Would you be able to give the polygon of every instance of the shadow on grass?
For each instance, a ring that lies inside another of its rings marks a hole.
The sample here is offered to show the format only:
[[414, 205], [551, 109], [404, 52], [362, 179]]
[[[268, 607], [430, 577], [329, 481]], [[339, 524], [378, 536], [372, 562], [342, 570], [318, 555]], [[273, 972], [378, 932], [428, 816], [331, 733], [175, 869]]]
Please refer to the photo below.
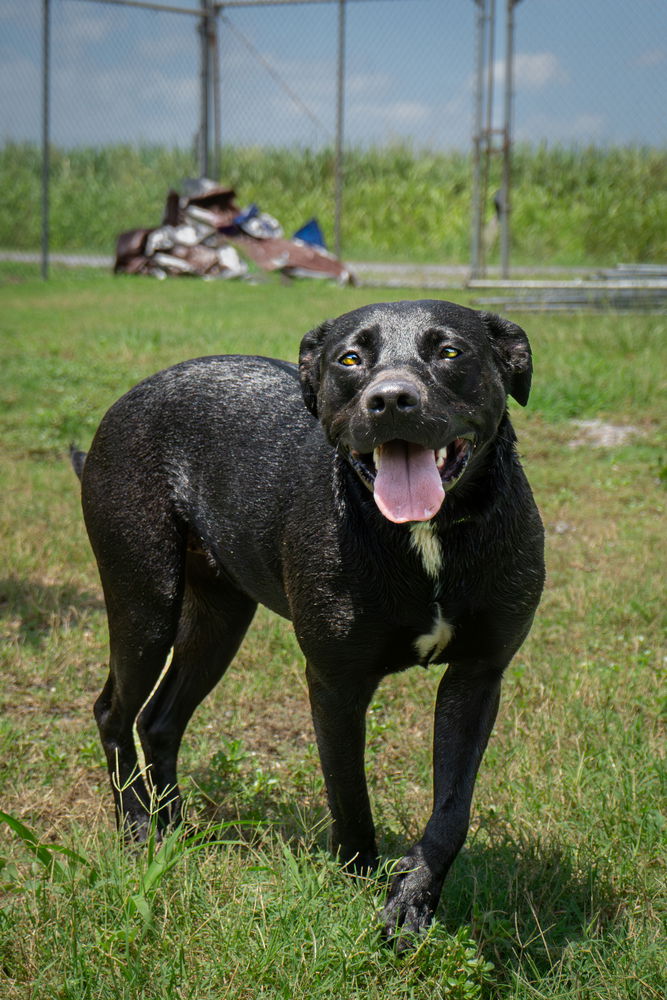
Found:
[[538, 978], [549, 973], [560, 960], [569, 944], [603, 934], [618, 914], [621, 901], [609, 881], [592, 862], [583, 863], [576, 858], [574, 849], [565, 845], [543, 844], [531, 839], [519, 841], [507, 838], [496, 843], [470, 845], [458, 858], [446, 882], [439, 916], [448, 931], [453, 932], [462, 924], [469, 924], [485, 958], [493, 962], [499, 981], [509, 979], [513, 970]]
[[[594, 862], [583, 862], [569, 845], [542, 844], [531, 838], [515, 838], [504, 829], [491, 832], [485, 844], [473, 838], [456, 860], [447, 879], [437, 917], [449, 933], [454, 934], [463, 926], [470, 926], [484, 958], [494, 964], [496, 984], [509, 983], [515, 971], [537, 980], [554, 970], [569, 944], [603, 935], [618, 916], [621, 900]], [[316, 788], [314, 775], [309, 795], [304, 795], [304, 788], [295, 789], [285, 774], [278, 787], [245, 789], [238, 769], [225, 776], [209, 768], [198, 771], [200, 815], [213, 822], [238, 822], [239, 840], [257, 843], [267, 831], [291, 845], [316, 851], [326, 848], [328, 823], [321, 785]], [[391, 834], [381, 840], [380, 850], [382, 858], [400, 858], [408, 845], [404, 838]], [[202, 791], [203, 786], [215, 793], [215, 802]], [[386, 891], [382, 881], [378, 878], [378, 892]]]
[[33, 580], [22, 580], [14, 575], [0, 579], [0, 620], [9, 637], [15, 636], [31, 647], [40, 647], [48, 638], [54, 628], [66, 629], [75, 625], [85, 611], [104, 609], [104, 604], [98, 594], [65, 584], [49, 584]]
[[197, 769], [191, 776], [196, 789], [192, 799], [198, 822], [239, 824], [235, 831], [240, 841], [258, 842], [267, 834], [281, 838], [287, 844], [305, 846], [309, 849], [326, 849], [329, 815], [319, 770], [312, 765], [302, 770], [299, 775], [283, 773], [279, 779], [257, 768], [251, 772], [244, 766], [247, 757], [243, 752], [236, 757], [222, 750], [215, 755], [208, 766]]

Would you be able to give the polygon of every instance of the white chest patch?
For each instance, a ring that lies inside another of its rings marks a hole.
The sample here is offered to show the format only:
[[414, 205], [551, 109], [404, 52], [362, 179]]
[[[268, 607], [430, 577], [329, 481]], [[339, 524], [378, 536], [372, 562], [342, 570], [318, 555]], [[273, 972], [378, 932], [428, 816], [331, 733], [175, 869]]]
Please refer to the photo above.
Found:
[[438, 609], [431, 632], [420, 636], [413, 642], [421, 664], [427, 664], [432, 662], [441, 654], [452, 638], [453, 630], [451, 626], [442, 616], [440, 609]]
[[443, 555], [441, 543], [434, 525], [430, 521], [413, 523], [410, 527], [411, 543], [420, 556], [426, 573], [434, 579], [438, 579], [443, 563]]

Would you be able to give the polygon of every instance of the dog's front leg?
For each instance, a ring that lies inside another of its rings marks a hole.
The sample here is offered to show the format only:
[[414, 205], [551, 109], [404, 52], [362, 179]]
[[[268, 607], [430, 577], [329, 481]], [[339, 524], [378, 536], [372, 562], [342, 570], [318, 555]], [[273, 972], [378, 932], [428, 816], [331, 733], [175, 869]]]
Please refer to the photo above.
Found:
[[365, 736], [365, 714], [377, 682], [366, 680], [354, 679], [352, 672], [334, 683], [320, 677], [309, 662], [307, 669], [307, 675], [314, 728], [332, 816], [332, 849], [344, 866], [356, 872], [373, 869], [377, 862], [375, 833], [366, 781], [364, 762]]
[[411, 947], [411, 936], [428, 928], [437, 906], [446, 874], [465, 840], [469, 824], [471, 800], [476, 776], [498, 709], [502, 669], [485, 663], [461, 663], [451, 664], [441, 681], [436, 702], [434, 734], [434, 802], [433, 811], [422, 837], [398, 864], [383, 913], [385, 934], [401, 951]]

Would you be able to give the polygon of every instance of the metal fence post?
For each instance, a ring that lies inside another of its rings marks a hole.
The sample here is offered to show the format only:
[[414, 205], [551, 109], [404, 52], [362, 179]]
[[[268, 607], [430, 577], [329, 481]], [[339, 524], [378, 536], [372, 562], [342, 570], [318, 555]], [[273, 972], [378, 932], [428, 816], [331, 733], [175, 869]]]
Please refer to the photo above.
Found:
[[507, 0], [506, 21], [506, 44], [503, 143], [503, 166], [500, 222], [501, 228], [501, 273], [503, 280], [510, 277], [511, 208], [511, 177], [512, 131], [513, 83], [514, 7], [520, 0]]
[[475, 37], [475, 86], [472, 163], [473, 168], [471, 214], [471, 278], [479, 277], [481, 256], [482, 207], [481, 202], [481, 162], [483, 115], [484, 32], [486, 13], [486, 0], [474, 0], [477, 6], [477, 13]]
[[493, 149], [493, 116], [495, 73], [495, 28], [496, 6], [495, 0], [487, 0], [486, 8], [486, 74], [485, 123], [483, 132], [481, 173], [480, 212], [479, 220], [480, 230], [480, 275], [485, 276], [487, 271], [488, 241], [485, 237], [484, 217], [487, 209], [488, 193], [491, 170], [491, 157]]
[[341, 257], [342, 233], [343, 166], [344, 103], [345, 99], [345, 54], [346, 0], [338, 0], [338, 44], [337, 67], [337, 95], [336, 118], [335, 153], [334, 238], [334, 251], [337, 257]]
[[213, 66], [212, 75], [212, 92], [214, 142], [213, 163], [214, 179], [219, 181], [221, 177], [221, 148], [222, 144], [221, 131], [221, 106], [220, 83], [220, 51], [219, 40], [220, 20], [218, 16], [218, 11], [213, 5], [211, 0], [211, 14], [210, 23], [212, 62]]
[[49, 191], [50, 169], [50, 109], [49, 104], [50, 92], [50, 0], [43, 0], [42, 61], [42, 158], [41, 199], [41, 276], [44, 280], [48, 279], [49, 267]]
[[200, 118], [198, 140], [198, 157], [199, 175], [207, 178], [209, 171], [209, 113], [210, 91], [210, 58], [209, 35], [209, 0], [200, 0], [202, 15], [199, 26], [200, 40]]

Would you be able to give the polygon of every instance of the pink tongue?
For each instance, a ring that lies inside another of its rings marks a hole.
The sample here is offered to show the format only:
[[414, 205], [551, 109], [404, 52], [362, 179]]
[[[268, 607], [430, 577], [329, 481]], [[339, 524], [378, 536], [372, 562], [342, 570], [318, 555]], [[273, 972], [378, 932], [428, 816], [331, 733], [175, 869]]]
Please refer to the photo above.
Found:
[[391, 521], [397, 523], [429, 520], [438, 512], [445, 497], [434, 451], [408, 442], [395, 440], [382, 445], [379, 450], [379, 466], [374, 485], [374, 499], [382, 514]]

